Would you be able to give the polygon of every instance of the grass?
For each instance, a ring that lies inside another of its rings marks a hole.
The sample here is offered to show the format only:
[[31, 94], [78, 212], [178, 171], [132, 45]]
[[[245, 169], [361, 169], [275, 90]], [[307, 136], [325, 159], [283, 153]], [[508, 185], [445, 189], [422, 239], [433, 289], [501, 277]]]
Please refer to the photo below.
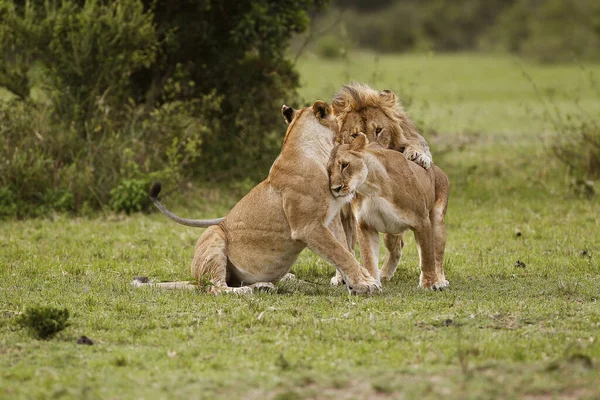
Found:
[[[565, 171], [538, 142], [550, 129], [539, 116], [545, 109], [522, 73], [524, 69], [541, 88], [553, 88], [557, 104], [573, 107], [565, 93], [575, 91], [582, 69], [576, 66], [538, 67], [509, 59], [473, 56], [381, 56], [376, 66], [369, 54], [358, 54], [352, 63], [304, 59], [298, 64], [305, 86], [301, 93], [306, 99], [330, 98], [339, 85], [351, 79], [368, 80], [380, 87], [405, 90], [414, 99], [409, 111], [441, 133], [430, 137], [437, 163], [450, 175], [452, 190], [447, 220], [448, 234], [446, 267], [451, 289], [443, 292], [418, 291], [418, 258], [411, 234], [399, 270], [380, 296], [350, 297], [343, 288], [331, 288], [327, 283], [334, 269], [308, 251], [303, 253], [293, 270], [302, 281], [280, 285], [277, 294], [258, 294], [252, 297], [214, 297], [192, 292], [165, 292], [135, 289], [127, 285], [135, 275], [147, 275], [162, 280], [185, 279], [199, 230], [176, 225], [160, 215], [103, 216], [93, 219], [74, 219], [60, 214], [48, 219], [0, 221], [0, 398], [265, 398], [276, 399], [323, 398], [553, 398], [597, 398], [600, 373], [600, 310], [598, 306], [600, 279], [600, 207], [597, 199], [578, 198], [567, 189]], [[34, 340], [14, 322], [18, 313], [36, 304], [69, 309], [70, 325], [50, 341]], [[242, 194], [197, 188], [185, 199], [165, 198], [165, 204], [179, 204], [175, 211], [194, 217], [222, 215]], [[582, 84], [577, 95], [582, 105], [598, 110], [599, 100]], [[93, 346], [76, 345], [77, 338], [84, 335], [95, 341]]]
[[334, 61], [308, 57], [301, 58], [298, 62], [303, 87], [299, 93], [308, 101], [317, 98], [329, 100], [340, 86], [350, 81], [366, 82], [378, 88], [394, 90], [404, 102], [409, 101], [411, 114], [413, 118], [446, 133], [456, 133], [466, 131], [480, 132], [502, 138], [526, 135], [540, 134], [553, 128], [540, 122], [539, 114], [548, 111], [548, 99], [552, 99], [551, 112], [556, 107], [569, 112], [585, 111], [598, 115], [599, 86], [590, 85], [591, 80], [600, 78], [600, 65], [535, 65], [511, 56], [486, 56], [471, 54], [447, 55], [442, 54], [404, 55], [377, 55], [359, 52], [351, 54], [347, 61], [341, 60]]

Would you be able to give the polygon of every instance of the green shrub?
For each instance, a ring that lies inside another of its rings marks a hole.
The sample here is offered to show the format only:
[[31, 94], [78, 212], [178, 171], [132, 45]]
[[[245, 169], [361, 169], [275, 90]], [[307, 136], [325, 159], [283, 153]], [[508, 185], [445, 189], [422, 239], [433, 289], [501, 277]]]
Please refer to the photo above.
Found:
[[0, 186], [9, 188], [0, 194], [0, 215], [43, 215], [51, 210], [78, 211], [108, 207], [129, 212], [148, 206], [138, 195], [142, 183], [157, 179], [177, 182], [193, 176], [213, 179], [248, 177], [254, 179], [264, 176], [279, 150], [284, 129], [278, 111], [282, 103], [294, 103], [299, 78], [284, 53], [290, 36], [308, 26], [308, 11], [323, 6], [325, 0], [305, 0], [293, 2], [247, 0], [241, 1], [183, 0], [175, 7], [167, 0], [124, 0], [119, 2], [63, 0], [50, 0], [43, 2], [6, 0], [0, 3], [0, 84], [11, 91], [10, 102], [0, 102], [0, 161]]
[[494, 27], [488, 31], [488, 41], [495, 42], [497, 46], [505, 49], [542, 62], [549, 62], [581, 60], [595, 60], [600, 59], [600, 3], [594, 0], [580, 0], [576, 1], [558, 0], [549, 0], [540, 2], [529, 0], [517, 0], [502, 13]]
[[593, 195], [595, 191], [592, 181], [600, 179], [600, 123], [596, 120], [584, 120], [571, 118], [567, 118], [563, 123], [561, 133], [554, 138], [551, 147], [553, 153], [567, 168], [569, 173], [573, 178], [572, 186], [575, 191], [588, 195]]
[[344, 44], [342, 40], [336, 36], [330, 35], [318, 39], [316, 45], [316, 53], [321, 57], [327, 59], [337, 59], [342, 57], [345, 53], [345, 48]]
[[[0, 63], [0, 85], [8, 87], [23, 99], [27, 98], [33, 82], [29, 82], [32, 67], [36, 68], [37, 84], [42, 86], [54, 106], [54, 113], [61, 119], [77, 124], [78, 134], [83, 137], [93, 133], [94, 126], [87, 123], [99, 109], [98, 103], [104, 105], [103, 109], [118, 108], [131, 95], [131, 74], [154, 63], [159, 44], [151, 13], [146, 12], [140, 0], [128, 0], [116, 2], [106, 2], [99, 0], [89, 0], [82, 2], [71, 0], [56, 0], [42, 3], [28, 1], [21, 7], [17, 2], [3, 1], [0, 6], [0, 49], [6, 56]], [[16, 89], [13, 82], [25, 82], [30, 86]]]
[[15, 216], [17, 213], [17, 200], [12, 188], [7, 186], [5, 187], [0, 187], [0, 216]]
[[[334, 4], [350, 10], [343, 16], [343, 24], [353, 42], [364, 48], [387, 52], [433, 50], [438, 51], [501, 50], [513, 52], [543, 62], [560, 62], [576, 60], [600, 60], [600, 2], [593, 0], [464, 0], [457, 1], [433, 0], [375, 1], [377, 2], [336, 0]], [[321, 19], [326, 22], [330, 19], [326, 16]]]
[[0, 103], [0, 159], [7, 162], [0, 162], [0, 187], [4, 188], [0, 193], [0, 216], [15, 216], [42, 215], [52, 210], [79, 212], [82, 208], [101, 208], [106, 206], [117, 211], [132, 212], [148, 207], [146, 188], [142, 199], [139, 191], [126, 197], [122, 188], [137, 182], [136, 187], [144, 186], [153, 179], [178, 182], [191, 175], [190, 169], [201, 154], [201, 143], [214, 132], [210, 127], [219, 123], [202, 117], [210, 110], [218, 110], [220, 99], [210, 94], [200, 100], [184, 102], [176, 101], [163, 104], [148, 114], [140, 113], [139, 107], [131, 104], [127, 107], [130, 111], [119, 121], [96, 117], [93, 122], [97, 135], [80, 138], [72, 127], [61, 123], [46, 107], [29, 102]]
[[109, 203], [112, 210], [118, 212], [123, 211], [129, 214], [129, 213], [142, 210], [146, 208], [149, 202], [148, 192], [150, 183], [142, 179], [124, 179], [114, 188], [110, 192], [110, 199]]
[[47, 306], [45, 307], [33, 307], [27, 308], [25, 312], [17, 317], [17, 323], [28, 330], [33, 336], [39, 339], [49, 339], [68, 326], [69, 313], [67, 309], [59, 309]]

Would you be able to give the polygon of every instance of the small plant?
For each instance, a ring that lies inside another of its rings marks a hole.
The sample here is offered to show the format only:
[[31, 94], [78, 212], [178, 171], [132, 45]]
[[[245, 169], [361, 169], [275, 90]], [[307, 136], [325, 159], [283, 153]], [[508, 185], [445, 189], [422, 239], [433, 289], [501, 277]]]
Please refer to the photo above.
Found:
[[321, 57], [327, 59], [337, 59], [342, 58], [345, 52], [344, 44], [342, 40], [337, 37], [332, 35], [328, 35], [321, 38], [317, 41], [316, 50], [317, 54]]
[[110, 201], [109, 203], [112, 210], [118, 212], [123, 211], [128, 214], [132, 212], [141, 211], [148, 206], [149, 202], [147, 192], [148, 183], [142, 179], [123, 179], [119, 185], [110, 191]]
[[57, 333], [63, 330], [69, 325], [68, 323], [69, 313], [67, 309], [60, 309], [52, 307], [33, 307], [25, 309], [27, 310], [17, 318], [17, 323], [31, 332], [33, 336], [39, 339], [50, 339]]
[[[590, 190], [593, 195], [593, 188], [592, 184], [586, 182], [590, 180], [600, 179], [600, 124], [590, 118], [590, 121], [579, 121], [573, 117], [567, 116], [566, 121], [562, 126], [562, 135], [556, 137], [555, 143], [551, 146], [553, 151], [560, 161], [566, 165], [570, 173], [582, 182], [576, 182], [576, 186], [582, 187], [585, 194]], [[590, 185], [590, 189], [585, 187]]]

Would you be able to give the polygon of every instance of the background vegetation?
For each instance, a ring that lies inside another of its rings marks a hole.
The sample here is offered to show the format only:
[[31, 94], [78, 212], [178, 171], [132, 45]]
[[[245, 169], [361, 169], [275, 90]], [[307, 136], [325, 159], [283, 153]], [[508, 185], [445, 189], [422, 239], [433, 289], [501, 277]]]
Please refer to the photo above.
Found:
[[[595, 58], [591, 24], [595, 17], [593, 2], [534, 1], [480, 1], [335, 1], [332, 7], [346, 7], [341, 20], [335, 8], [317, 14], [318, 2], [212, 1], [146, 2], [56, 1], [0, 2], [0, 216], [44, 216], [0, 220], [0, 398], [266, 398], [270, 399], [327, 398], [597, 398], [600, 357], [598, 290], [600, 283], [600, 209], [598, 204], [600, 93], [600, 66], [586, 60]], [[159, 280], [187, 280], [194, 245], [201, 230], [179, 226], [163, 216], [134, 213], [147, 207], [147, 184], [154, 178], [180, 184], [164, 202], [177, 213], [198, 218], [222, 216], [268, 171], [286, 128], [279, 113], [281, 102], [329, 99], [341, 85], [353, 80], [396, 91], [431, 145], [436, 163], [449, 175], [452, 190], [447, 219], [448, 239], [445, 266], [452, 287], [444, 292], [418, 291], [418, 256], [412, 235], [407, 235], [404, 257], [393, 281], [376, 297], [349, 297], [345, 289], [328, 286], [334, 268], [310, 252], [303, 252], [292, 270], [301, 281], [278, 285], [279, 292], [248, 297], [208, 296], [192, 291], [165, 292], [134, 289], [128, 283], [139, 274]], [[363, 21], [379, 34], [379, 51], [360, 43]], [[56, 335], [45, 340], [31, 338], [37, 328]], [[217, 182], [205, 183], [209, 168], [218, 168]], [[285, 53], [290, 34], [307, 28], [306, 36], [297, 36]], [[576, 24], [567, 10], [584, 8]], [[550, 59], [531, 49], [547, 48]], [[308, 15], [321, 18], [309, 25]], [[542, 10], [553, 18], [540, 18]]]
[[137, 211], [148, 205], [137, 194], [146, 191], [150, 181], [159, 178], [178, 183], [184, 178], [255, 178], [264, 174], [279, 150], [279, 116], [277, 112], [283, 102], [294, 102], [298, 76], [284, 55], [290, 36], [305, 29], [309, 21], [308, 12], [319, 7], [322, 1], [296, 1], [288, 5], [277, 1], [225, 1], [193, 0], [176, 2], [129, 0], [110, 2], [96, 0], [1, 1], [0, 6], [0, 86], [4, 86], [4, 100], [0, 104], [0, 169], [0, 215], [43, 215], [50, 210], [81, 211], [109, 206], [116, 211]]
[[335, 22], [337, 26], [329, 31], [326, 39], [318, 49], [324, 55], [334, 56], [330, 49], [334, 39], [340, 48], [345, 48], [344, 37], [357, 46], [382, 52], [428, 51], [500, 51], [514, 53], [537, 61], [548, 62], [561, 62], [575, 60], [600, 60], [600, 2], [589, 0], [464, 0], [455, 1], [433, 0], [379, 0], [375, 1], [359, 0], [335, 0], [329, 13], [321, 14], [317, 20], [317, 26], [329, 26]]
[[[283, 130], [278, 110], [283, 103], [298, 105], [315, 99], [297, 97], [298, 75], [294, 68], [299, 55], [313, 51], [325, 58], [343, 58], [361, 48], [384, 52], [415, 51], [507, 51], [541, 61], [596, 60], [600, 47], [600, 3], [590, 0], [441, 1], [337, 0], [325, 9], [326, 0], [302, 0], [288, 4], [269, 0], [228, 1], [192, 0], [174, 2], [133, 0], [110, 2], [98, 0], [0, 1], [0, 184], [0, 216], [27, 216], [46, 215], [53, 210], [87, 215], [98, 209], [131, 212], [143, 210], [150, 206], [144, 194], [152, 180], [160, 179], [181, 185], [191, 182], [255, 182], [264, 177], [279, 148]], [[576, 135], [591, 157], [585, 169], [597, 169], [597, 124], [579, 120]], [[319, 94], [327, 100], [337, 88], [332, 88], [331, 93]], [[582, 167], [567, 165], [581, 175]], [[293, 46], [288, 53], [288, 45], [294, 34]], [[580, 151], [581, 144], [568, 152]], [[597, 173], [586, 173], [583, 180]]]

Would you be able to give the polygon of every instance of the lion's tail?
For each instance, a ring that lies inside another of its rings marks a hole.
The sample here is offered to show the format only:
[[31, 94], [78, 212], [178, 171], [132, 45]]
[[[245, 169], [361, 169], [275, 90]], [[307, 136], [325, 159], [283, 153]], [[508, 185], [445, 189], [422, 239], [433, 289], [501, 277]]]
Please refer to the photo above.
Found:
[[206, 228], [213, 225], [217, 225], [221, 223], [225, 218], [208, 219], [202, 220], [198, 220], [182, 218], [176, 215], [167, 209], [159, 202], [157, 198], [161, 190], [161, 185], [159, 182], [155, 182], [152, 187], [150, 193], [150, 197], [155, 206], [164, 214], [176, 222], [180, 224], [192, 227]]

